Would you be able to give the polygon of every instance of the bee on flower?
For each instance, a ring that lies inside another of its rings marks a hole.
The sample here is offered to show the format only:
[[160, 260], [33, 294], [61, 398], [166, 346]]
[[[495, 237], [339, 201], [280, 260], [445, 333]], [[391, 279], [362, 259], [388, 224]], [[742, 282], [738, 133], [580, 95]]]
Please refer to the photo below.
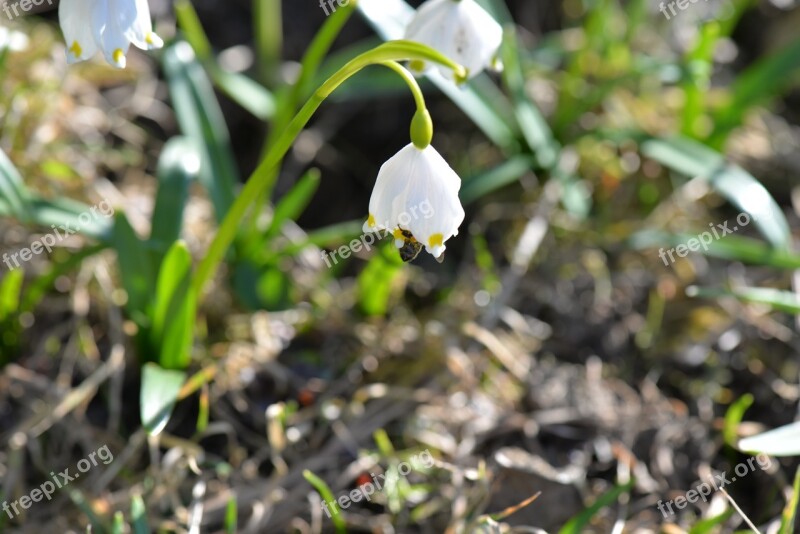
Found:
[[[456, 234], [466, 215], [458, 195], [461, 184], [461, 179], [430, 143], [432, 132], [429, 113], [418, 112], [412, 125], [412, 142], [402, 149], [381, 167], [370, 199], [368, 219], [364, 225], [364, 232], [387, 230], [391, 232], [404, 261], [412, 261], [423, 248], [441, 262], [446, 247], [445, 242]], [[423, 202], [430, 206], [431, 217], [411, 218], [406, 215]]]
[[[405, 39], [428, 45], [466, 68], [468, 77], [474, 77], [488, 67], [499, 71], [502, 67], [498, 54], [503, 40], [503, 30], [499, 23], [493, 19], [491, 15], [473, 0], [428, 0], [418, 10], [406, 29]], [[427, 69], [427, 65], [419, 62], [411, 62], [410, 67], [413, 71], [421, 72]], [[442, 66], [438, 68], [445, 78], [454, 80], [453, 70]]]
[[61, 0], [59, 8], [59, 20], [66, 43], [68, 64], [90, 59], [99, 49], [110, 64], [118, 68], [126, 68], [126, 55], [131, 44], [145, 51], [163, 47], [163, 41], [153, 30], [147, 0]]

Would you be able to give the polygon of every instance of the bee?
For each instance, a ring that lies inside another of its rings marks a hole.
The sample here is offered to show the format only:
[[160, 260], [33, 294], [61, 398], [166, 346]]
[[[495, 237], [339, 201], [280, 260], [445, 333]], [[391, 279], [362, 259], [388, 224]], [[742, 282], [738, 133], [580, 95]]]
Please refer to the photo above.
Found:
[[402, 229], [400, 229], [401, 235], [402, 233], [404, 243], [400, 249], [399, 247], [399, 252], [401, 259], [405, 262], [413, 261], [419, 254], [423, 247], [414, 237], [410, 231]]

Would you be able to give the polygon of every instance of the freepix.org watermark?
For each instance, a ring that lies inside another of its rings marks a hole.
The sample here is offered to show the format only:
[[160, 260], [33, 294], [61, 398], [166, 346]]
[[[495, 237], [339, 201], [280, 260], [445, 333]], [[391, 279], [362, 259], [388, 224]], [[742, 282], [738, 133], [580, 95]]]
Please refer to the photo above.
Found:
[[[670, 20], [670, 16], [667, 12], [668, 8], [671, 13], [673, 17], [677, 15], [675, 8], [676, 4], [680, 11], [686, 10], [690, 5], [698, 3], [701, 0], [675, 0], [677, 1], [661, 2], [659, 6], [659, 11], [664, 14], [667, 20]], [[709, 0], [704, 0], [702, 1], [706, 2]]]
[[688, 504], [692, 504], [698, 502], [701, 498], [705, 503], [710, 495], [714, 492], [722, 489], [750, 473], [755, 471], [756, 468], [755, 463], [763, 470], [768, 469], [772, 464], [772, 460], [765, 454], [761, 453], [754, 457], [750, 457], [746, 462], [742, 462], [736, 465], [732, 474], [728, 472], [716, 473], [712, 479], [707, 482], [703, 482], [687, 492], [683, 495], [671, 500], [664, 502], [661, 500], [658, 501], [657, 507], [665, 519], [671, 514], [677, 513], [672, 509], [673, 504], [678, 509], [684, 509]]
[[98, 466], [98, 458], [105, 466], [113, 461], [114, 457], [107, 445], [104, 445], [78, 462], [76, 466], [78, 472], [72, 474], [68, 468], [57, 474], [53, 472], [49, 473], [53, 481], [48, 480], [26, 495], [10, 503], [6, 500], [2, 504], [2, 509], [12, 519], [21, 513], [20, 509], [27, 510], [35, 503], [41, 502], [45, 497], [49, 502], [57, 489], [62, 489], [74, 480], [79, 478], [80, 474], [88, 472], [93, 467]]
[[115, 211], [110, 202], [105, 199], [78, 216], [79, 226], [74, 226], [69, 223], [59, 226], [51, 225], [52, 232], [43, 236], [38, 240], [33, 242], [29, 248], [23, 248], [13, 253], [4, 253], [2, 260], [10, 271], [21, 266], [20, 261], [25, 262], [31, 260], [34, 255], [40, 255], [45, 249], [49, 254], [55, 245], [70, 236], [80, 231], [81, 228], [90, 224], [93, 220], [97, 220], [100, 216], [107, 217], [113, 216]]
[[[378, 241], [394, 233], [389, 227], [389, 222], [387, 221], [382, 224], [379, 224], [374, 232], [370, 233], [362, 234], [360, 238], [352, 240], [350, 243], [346, 244], [331, 252], [324, 251], [320, 253], [328, 268], [338, 263], [337, 254], [343, 259], [347, 259], [352, 253], [357, 253], [363, 250], [370, 251], [373, 245]], [[434, 211], [430, 201], [426, 199], [416, 206], [413, 206], [406, 212], [401, 213], [398, 218], [398, 223], [402, 226], [407, 226], [410, 221], [421, 218], [428, 219], [434, 216]]]
[[320, 6], [324, 11], [326, 16], [328, 16], [334, 12], [340, 7], [344, 7], [350, 4], [352, 0], [320, 0]]
[[[669, 249], [659, 248], [659, 256], [667, 267], [676, 261], [674, 255], [675, 254], [682, 258], [686, 257], [690, 252], [698, 252], [702, 246], [704, 251], [708, 251], [708, 246], [712, 243], [738, 231], [750, 224], [751, 221], [758, 221], [758, 216], [742, 212], [735, 218], [736, 224], [726, 220], [722, 223], [709, 223], [709, 227], [711, 231], [707, 231], [697, 234], [697, 237], [689, 239], [685, 244], [680, 244], [675, 247]], [[729, 224], [733, 225], [731, 228]]]
[[20, 0], [16, 2], [9, 2], [1, 0], [2, 4], [2, 8], [9, 20], [13, 20], [13, 19], [29, 12], [35, 8], [46, 4], [52, 7], [54, 3], [53, 0]]
[[412, 456], [407, 462], [401, 462], [394, 468], [390, 468], [386, 473], [377, 475], [370, 473], [372, 481], [363, 484], [346, 495], [342, 495], [333, 502], [323, 501], [322, 508], [329, 518], [340, 513], [340, 509], [348, 509], [353, 502], [370, 501], [375, 492], [383, 490], [382, 481], [384, 485], [396, 483], [401, 476], [406, 477], [412, 470], [417, 471], [423, 468], [428, 469], [434, 465], [434, 460], [428, 449]]

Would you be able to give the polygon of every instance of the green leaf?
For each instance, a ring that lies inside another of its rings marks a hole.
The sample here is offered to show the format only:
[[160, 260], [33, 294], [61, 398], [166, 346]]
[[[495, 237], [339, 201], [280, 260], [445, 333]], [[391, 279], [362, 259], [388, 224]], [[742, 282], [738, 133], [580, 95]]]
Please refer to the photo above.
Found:
[[115, 221], [112, 238], [113, 246], [117, 253], [120, 272], [123, 286], [127, 293], [127, 300], [126, 307], [131, 318], [141, 327], [147, 327], [151, 297], [155, 289], [154, 277], [149, 259], [148, 251], [143, 241], [141, 241], [122, 212], [118, 212], [115, 217]]
[[150, 534], [150, 529], [147, 522], [146, 508], [143, 500], [140, 495], [135, 495], [132, 497], [131, 508], [131, 514], [133, 521], [133, 534]]
[[599, 497], [591, 506], [584, 510], [567, 522], [563, 528], [559, 531], [559, 534], [580, 534], [586, 531], [586, 527], [594, 516], [602, 509], [615, 503], [623, 493], [629, 492], [632, 488], [634, 484], [633, 479], [624, 485], [617, 485], [613, 488]]
[[730, 131], [741, 124], [744, 116], [753, 106], [763, 103], [780, 94], [792, 83], [794, 75], [800, 67], [800, 37], [790, 44], [781, 48], [773, 54], [759, 60], [738, 76], [732, 87], [732, 99], [716, 113], [714, 119], [715, 129], [710, 139], [712, 146], [722, 146]]
[[238, 509], [235, 495], [230, 497], [230, 498], [226, 507], [225, 522], [224, 524], [225, 534], [236, 534], [238, 529]]
[[16, 316], [20, 309], [24, 271], [23, 269], [15, 269], [4, 275], [0, 281], [0, 324], [10, 318]]
[[170, 418], [179, 394], [187, 376], [185, 372], [165, 369], [151, 362], [144, 365], [142, 369], [142, 380], [140, 397], [141, 415], [141, 422], [150, 436], [156, 436], [164, 430]]
[[310, 169], [289, 191], [276, 205], [271, 223], [266, 235], [267, 238], [272, 237], [278, 234], [284, 222], [288, 220], [296, 220], [303, 212], [308, 205], [318, 188], [321, 177], [321, 172], [317, 169]]
[[503, 78], [513, 100], [516, 118], [524, 138], [534, 154], [540, 167], [551, 170], [557, 164], [560, 148], [544, 118], [528, 96], [525, 89], [525, 80], [520, 58], [516, 33], [513, 26], [508, 26], [505, 31], [502, 51], [504, 67]]
[[196, 176], [200, 166], [200, 156], [195, 145], [185, 137], [175, 137], [168, 141], [159, 159], [157, 174], [159, 183], [152, 219], [150, 240], [161, 246], [164, 250], [178, 239], [182, 230], [184, 208], [188, 199], [190, 182]]
[[230, 143], [230, 136], [222, 113], [210, 82], [203, 69], [196, 59], [194, 52], [188, 43], [181, 41], [169, 47], [163, 55], [164, 68], [169, 84], [173, 104], [182, 132], [195, 143], [201, 155], [200, 181], [207, 190], [213, 202], [218, 221], [222, 221], [235, 198], [234, 188], [239, 178]]
[[488, 194], [509, 184], [515, 183], [527, 172], [529, 172], [533, 163], [532, 158], [528, 156], [515, 156], [496, 167], [487, 170], [475, 176], [471, 177], [465, 179], [459, 195], [463, 203], [468, 204], [473, 202]]
[[745, 411], [754, 403], [754, 397], [750, 394], [745, 394], [730, 405], [725, 415], [723, 434], [724, 441], [729, 446], [735, 448], [738, 437], [738, 427], [743, 419]]
[[716, 527], [723, 524], [732, 516], [735, 511], [732, 507], [716, 516], [699, 521], [689, 529], [689, 534], [711, 534], [717, 531]]
[[22, 222], [28, 222], [31, 218], [31, 207], [29, 203], [29, 195], [21, 176], [16, 168], [8, 158], [4, 151], [0, 150], [0, 199], [3, 199], [7, 204], [11, 215]]
[[772, 288], [750, 288], [731, 290], [721, 290], [701, 288], [692, 286], [687, 289], [687, 295], [694, 297], [716, 298], [723, 297], [733, 297], [745, 302], [759, 304], [766, 304], [779, 311], [794, 314], [800, 314], [800, 298], [796, 293], [788, 291], [784, 291]]
[[273, 94], [254, 80], [241, 73], [225, 71], [215, 64], [207, 66], [208, 71], [213, 81], [222, 92], [237, 104], [257, 118], [263, 121], [267, 121], [275, 115], [277, 106]]
[[337, 502], [331, 489], [322, 479], [309, 470], [303, 470], [303, 476], [320, 495], [324, 502], [328, 504], [330, 510], [331, 518], [334, 524], [337, 533], [346, 533], [346, 524], [342, 516], [338, 507], [335, 503]]
[[[496, 103], [478, 93], [475, 79], [465, 86], [457, 86], [436, 73], [428, 74], [428, 79], [444, 93], [480, 128], [487, 137], [500, 147], [509, 148], [516, 146], [515, 133], [497, 110]], [[364, 17], [386, 41], [402, 39], [407, 25], [413, 16], [415, 10], [403, 0], [359, 0], [357, 6]]]
[[196, 308], [194, 297], [190, 290], [191, 284], [192, 262], [191, 256], [184, 242], [178, 240], [170, 249], [165, 258], [159, 273], [152, 320], [151, 345], [159, 351], [158, 360], [162, 368], [182, 370], [188, 367], [191, 360], [191, 351]]
[[111, 532], [113, 534], [125, 534], [125, 518], [123, 512], [118, 511], [113, 515], [113, 520]]
[[360, 308], [366, 315], [373, 316], [385, 315], [389, 308], [391, 300], [397, 289], [395, 281], [402, 272], [403, 263], [393, 243], [385, 243], [378, 248], [378, 253], [373, 256], [359, 275], [357, 280], [358, 294], [358, 301]]
[[[710, 257], [714, 257], [758, 265], [768, 266], [783, 269], [800, 269], [800, 256], [783, 249], [776, 249], [761, 241], [756, 239], [732, 235], [728, 235], [723, 239], [713, 240], [698, 252]], [[708, 230], [695, 234], [672, 234], [664, 232], [647, 230], [633, 234], [628, 241], [628, 245], [635, 249], [643, 249], [657, 247], [663, 252], [665, 248], [685, 245], [692, 239], [696, 239]], [[662, 260], [668, 265], [667, 255], [663, 255]], [[707, 232], [710, 237], [712, 232]]]
[[796, 472], [795, 479], [794, 479], [792, 496], [783, 511], [780, 531], [780, 534], [792, 534], [795, 530], [795, 526], [797, 511], [800, 504], [800, 466]]
[[[114, 210], [109, 206], [109, 213], [104, 213], [95, 208], [94, 213], [91, 206], [63, 197], [47, 200], [32, 195], [29, 200], [30, 210], [30, 222], [40, 226], [50, 228], [57, 238], [61, 241], [66, 231], [74, 230], [78, 233], [97, 239], [108, 240], [112, 228], [111, 219]], [[0, 198], [0, 215], [6, 215], [16, 217], [12, 208], [5, 199]], [[90, 214], [90, 220], [81, 220], [80, 215], [85, 213]]]
[[776, 248], [789, 248], [791, 240], [789, 226], [779, 206], [760, 182], [740, 167], [726, 162], [723, 156], [714, 150], [693, 140], [683, 137], [667, 139], [649, 139], [642, 144], [642, 151], [644, 155], [659, 162], [665, 166], [690, 177], [699, 177], [708, 181], [712, 188], [744, 212], [750, 215], [764, 237]]

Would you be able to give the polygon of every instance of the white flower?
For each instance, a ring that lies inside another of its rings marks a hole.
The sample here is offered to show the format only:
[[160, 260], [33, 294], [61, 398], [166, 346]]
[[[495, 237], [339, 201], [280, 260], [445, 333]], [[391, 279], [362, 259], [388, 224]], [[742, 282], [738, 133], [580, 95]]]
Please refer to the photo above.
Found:
[[[487, 67], [497, 68], [501, 66], [497, 57], [504, 36], [500, 24], [493, 19], [490, 14], [473, 0], [429, 0], [420, 7], [406, 29], [405, 39], [428, 45], [466, 68], [469, 77], [474, 77]], [[445, 67], [438, 68], [446, 78], [453, 79], [452, 70]], [[423, 70], [412, 63], [411, 67], [417, 70]]]
[[440, 257], [445, 250], [445, 242], [457, 233], [465, 215], [458, 196], [461, 180], [437, 151], [430, 145], [423, 149], [418, 148], [412, 143], [402, 149], [381, 167], [369, 204], [369, 217], [364, 226], [364, 232], [382, 230], [392, 231], [398, 248], [402, 248], [406, 240], [402, 230], [409, 232], [417, 242], [436, 258]]
[[147, 0], [61, 0], [59, 8], [59, 19], [67, 47], [67, 58], [69, 63], [73, 63], [91, 58], [100, 49], [109, 63], [118, 68], [124, 68], [126, 64], [126, 54], [131, 44], [145, 50], [163, 47], [163, 41], [153, 32]]

